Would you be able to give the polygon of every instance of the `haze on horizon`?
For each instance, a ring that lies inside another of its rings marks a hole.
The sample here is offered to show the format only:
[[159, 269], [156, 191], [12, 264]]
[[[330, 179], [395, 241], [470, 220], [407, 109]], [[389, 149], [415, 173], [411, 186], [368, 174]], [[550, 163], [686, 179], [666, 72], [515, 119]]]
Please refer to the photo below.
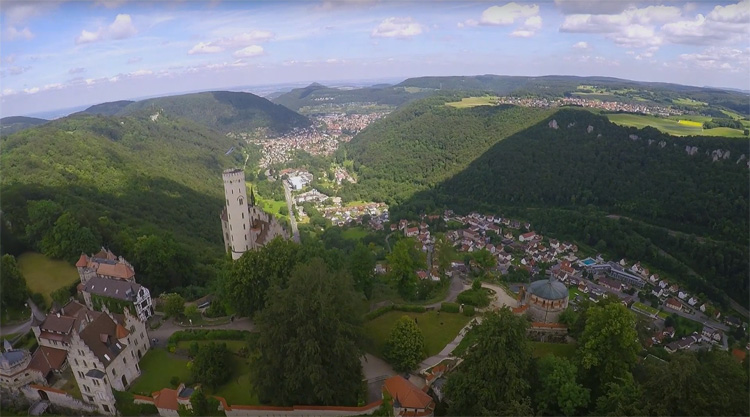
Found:
[[641, 81], [655, 81], [691, 85], [750, 89], [750, 0], [723, 2], [690, 2], [666, 0], [626, 1], [595, 1], [591, 0], [438, 2], [373, 0], [272, 2], [236, 0], [183, 2], [106, 0], [102, 1], [5, 1], [0, 4], [0, 81], [0, 108], [2, 116], [23, 115], [102, 102], [199, 90], [224, 89], [240, 86], [339, 80], [402, 78], [431, 75], [472, 75], [476, 74], [609, 76]]

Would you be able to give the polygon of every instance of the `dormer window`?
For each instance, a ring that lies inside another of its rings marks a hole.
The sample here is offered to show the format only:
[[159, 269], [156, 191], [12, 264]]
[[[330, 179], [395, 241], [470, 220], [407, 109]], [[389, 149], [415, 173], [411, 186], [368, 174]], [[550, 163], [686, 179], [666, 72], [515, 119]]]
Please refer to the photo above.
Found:
[[108, 354], [104, 354], [104, 358], [108, 361], [112, 361], [111, 360]]

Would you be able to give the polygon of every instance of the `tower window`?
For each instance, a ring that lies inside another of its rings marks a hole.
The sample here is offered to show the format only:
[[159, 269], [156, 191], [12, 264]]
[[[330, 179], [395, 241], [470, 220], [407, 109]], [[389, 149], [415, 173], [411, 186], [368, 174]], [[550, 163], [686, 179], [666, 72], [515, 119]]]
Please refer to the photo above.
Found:
[[243, 223], [243, 230], [246, 230], [246, 224]]
[[244, 213], [245, 212], [241, 213], [242, 217], [243, 220], [244, 218]]

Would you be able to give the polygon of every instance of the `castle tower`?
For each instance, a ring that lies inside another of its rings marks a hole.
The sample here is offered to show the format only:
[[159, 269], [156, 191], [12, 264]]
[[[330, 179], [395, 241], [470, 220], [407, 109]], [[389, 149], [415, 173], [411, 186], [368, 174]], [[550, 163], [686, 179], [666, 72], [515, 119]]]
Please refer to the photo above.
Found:
[[[228, 169], [223, 172], [223, 178], [225, 194], [225, 209], [222, 215], [222, 219], [225, 244], [227, 249], [231, 251], [233, 260], [239, 259], [244, 252], [250, 249], [249, 230], [249, 223], [247, 192], [244, 171], [240, 169]], [[223, 217], [226, 213], [226, 219]]]

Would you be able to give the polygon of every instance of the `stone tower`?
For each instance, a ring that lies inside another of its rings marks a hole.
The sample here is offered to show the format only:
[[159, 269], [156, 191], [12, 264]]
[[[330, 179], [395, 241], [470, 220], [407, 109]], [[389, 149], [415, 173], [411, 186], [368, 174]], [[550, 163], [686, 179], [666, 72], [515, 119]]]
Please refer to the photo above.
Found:
[[225, 194], [226, 214], [226, 225], [223, 229], [224, 236], [228, 251], [231, 251], [233, 259], [237, 259], [246, 251], [250, 249], [248, 223], [248, 209], [247, 192], [244, 171], [240, 169], [228, 169], [223, 172], [223, 178]]

